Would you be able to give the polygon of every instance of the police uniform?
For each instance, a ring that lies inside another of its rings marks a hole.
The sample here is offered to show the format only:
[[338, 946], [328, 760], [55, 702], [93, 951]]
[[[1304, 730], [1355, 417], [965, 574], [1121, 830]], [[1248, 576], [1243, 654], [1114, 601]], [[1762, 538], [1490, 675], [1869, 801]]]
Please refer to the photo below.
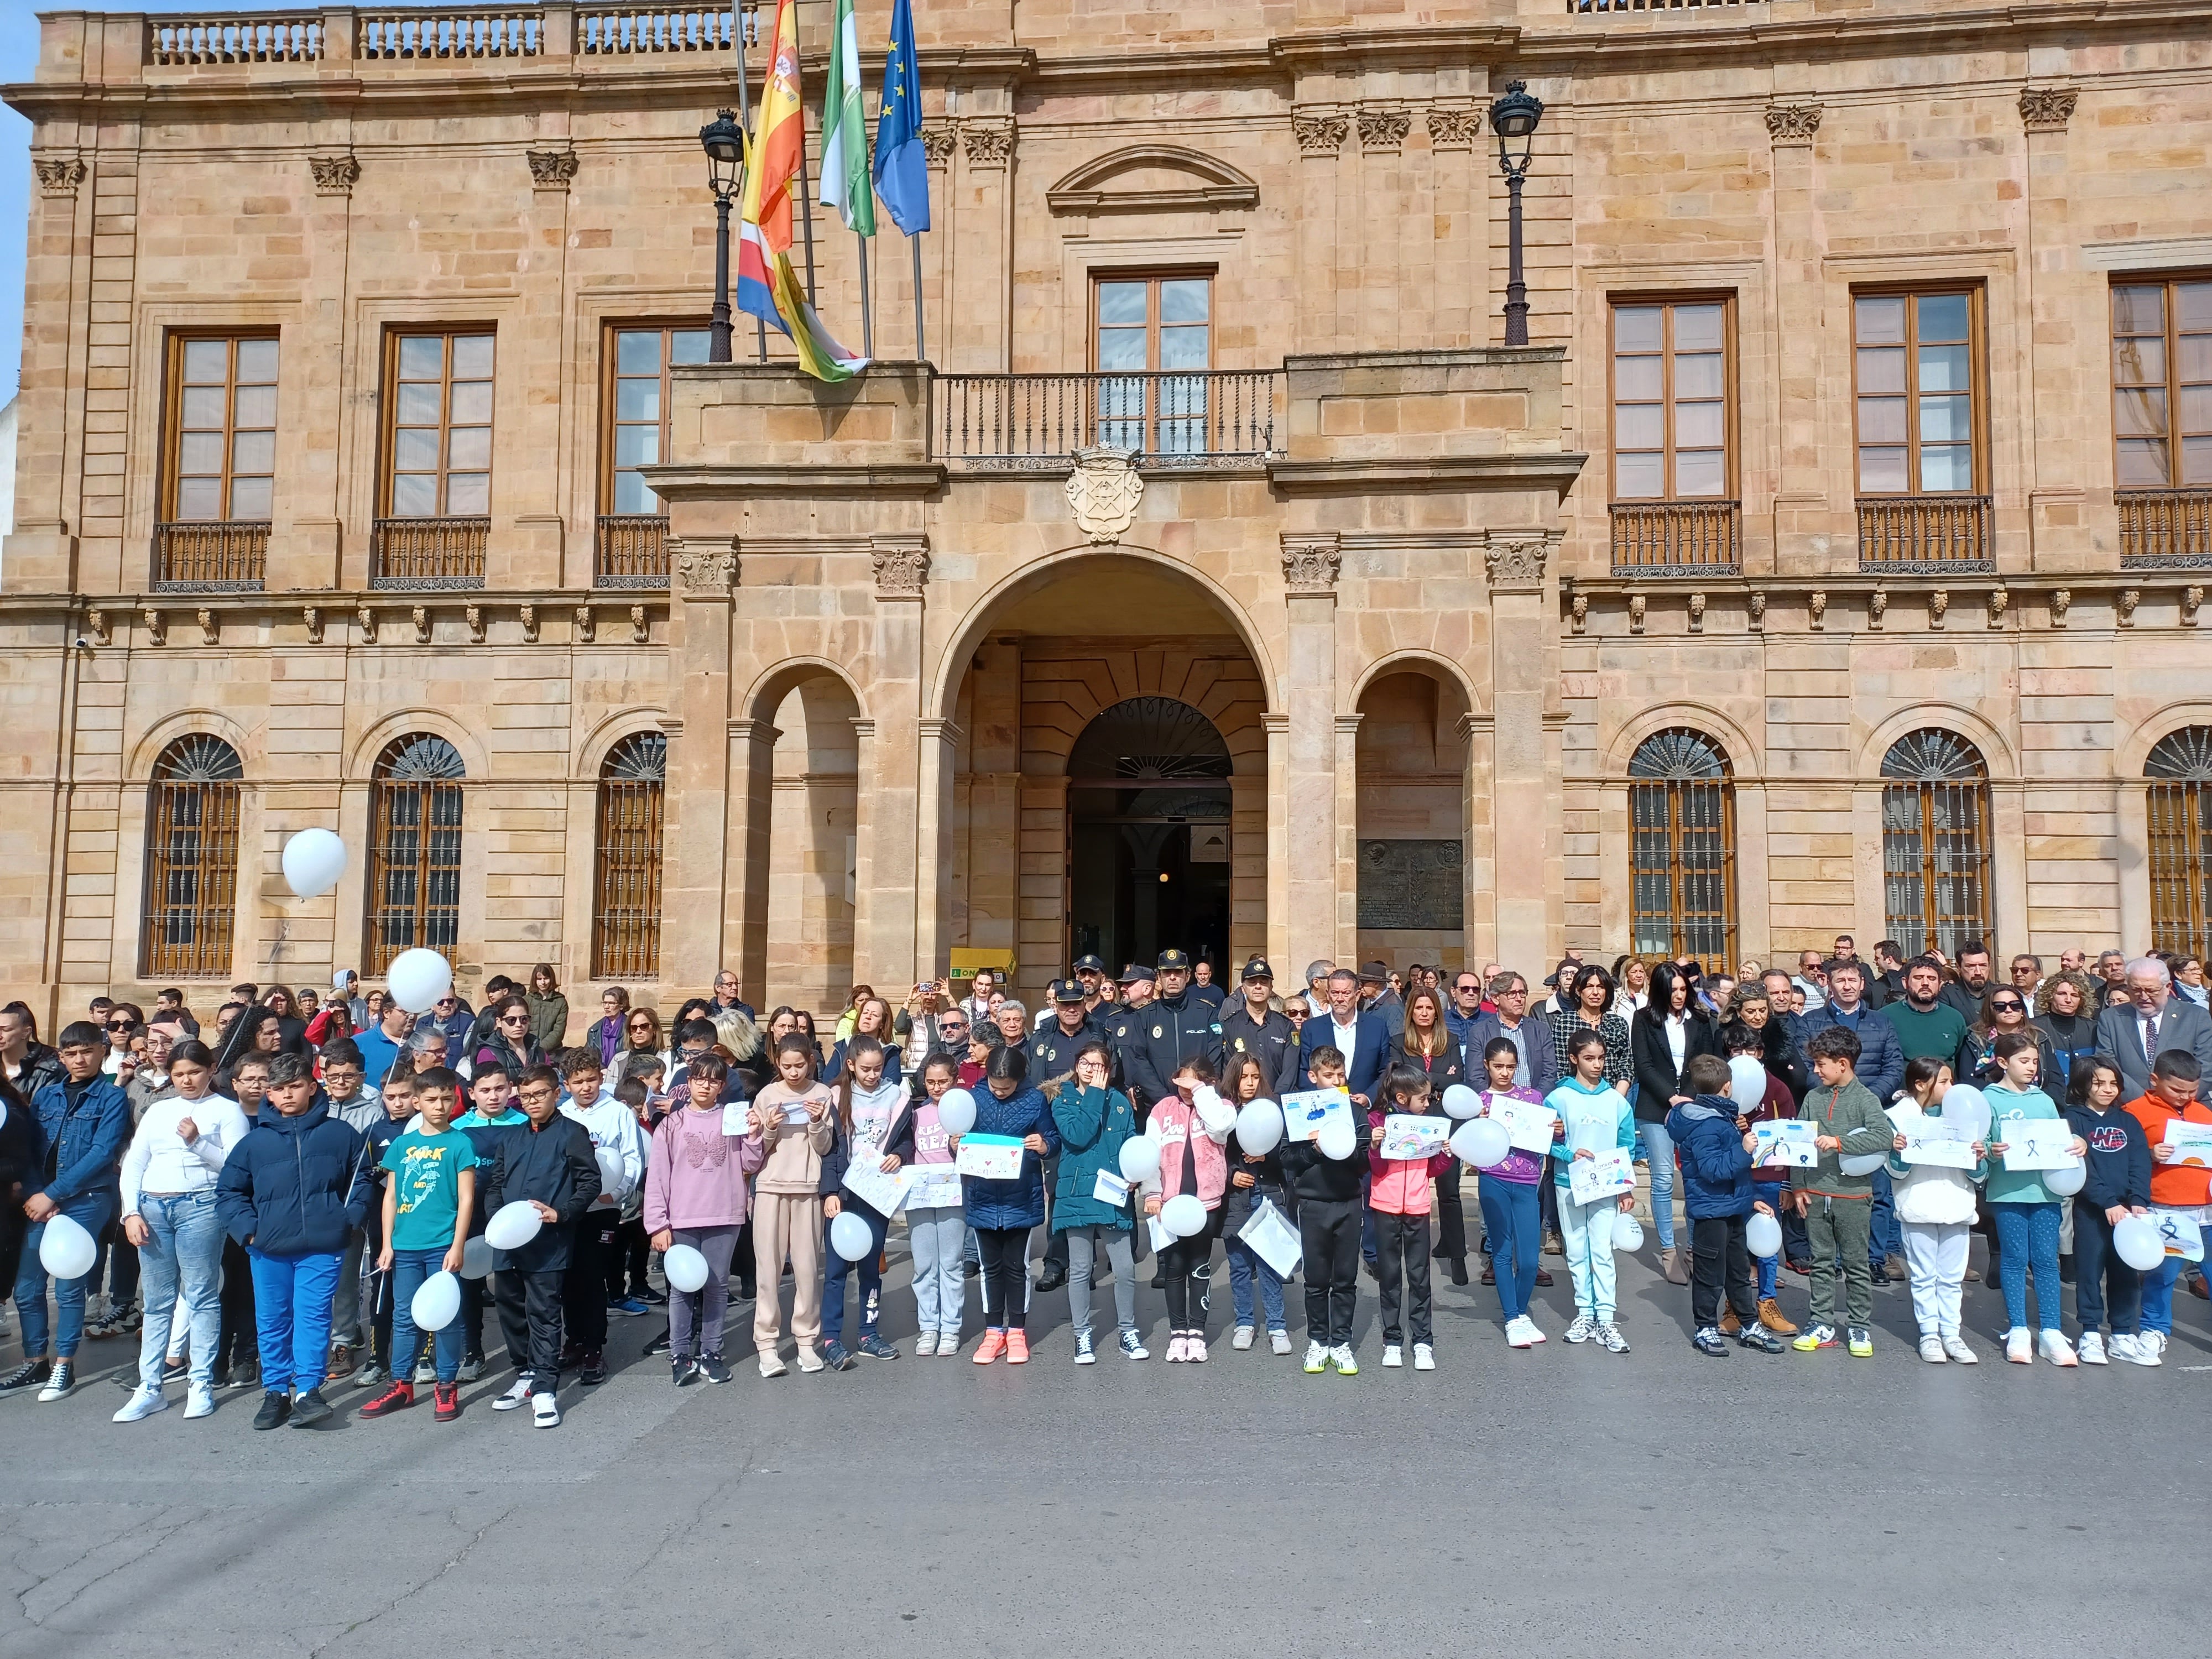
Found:
[[[1273, 1099], [1295, 1079], [1297, 1055], [1297, 1027], [1285, 1013], [1270, 1009], [1258, 1023], [1250, 1017], [1249, 1003], [1240, 995], [1218, 1021], [1222, 1066], [1225, 1068], [1240, 1054], [1249, 1054], [1260, 1060], [1263, 1074], [1262, 1093]], [[1242, 977], [1247, 982], [1255, 978], [1273, 979], [1272, 970], [1264, 960], [1255, 957], [1247, 963]]]
[[[1172, 1079], [1184, 1060], [1198, 1057], [1218, 1067], [1221, 1051], [1221, 1030], [1212, 1009], [1190, 995], [1188, 987], [1176, 998], [1160, 997], [1115, 1022], [1126, 1090], [1142, 1121], [1154, 1103], [1176, 1092]], [[1162, 952], [1158, 968], [1188, 969], [1188, 957], [1178, 949]]]

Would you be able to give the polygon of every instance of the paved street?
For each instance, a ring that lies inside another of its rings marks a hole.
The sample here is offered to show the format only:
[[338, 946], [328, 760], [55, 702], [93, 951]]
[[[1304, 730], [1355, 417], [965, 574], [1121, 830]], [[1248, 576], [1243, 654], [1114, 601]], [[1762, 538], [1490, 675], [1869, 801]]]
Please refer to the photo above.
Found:
[[[1033, 1654], [1053, 1644], [1078, 1653], [2013, 1654], [2174, 1656], [2203, 1650], [2201, 1553], [2212, 1376], [2204, 1304], [2186, 1297], [2164, 1370], [2009, 1368], [1996, 1358], [1996, 1297], [1967, 1287], [1978, 1369], [1925, 1366], [1912, 1354], [1903, 1289], [1878, 1294], [1878, 1356], [1697, 1357], [1686, 1345], [1687, 1297], [1638, 1264], [1623, 1270], [1628, 1358], [1563, 1345], [1568, 1280], [1540, 1295], [1550, 1343], [1528, 1354], [1505, 1348], [1491, 1291], [1441, 1291], [1438, 1373], [1384, 1372], [1363, 1279], [1360, 1376], [1307, 1378], [1289, 1361], [1218, 1345], [1204, 1368], [1161, 1364], [1158, 1293], [1142, 1293], [1154, 1359], [1073, 1367], [1063, 1293], [1039, 1298], [1037, 1359], [1024, 1371], [912, 1358], [834, 1374], [672, 1390], [662, 1361], [635, 1358], [658, 1319], [617, 1321], [618, 1371], [547, 1433], [489, 1408], [495, 1380], [472, 1387], [461, 1423], [436, 1427], [426, 1405], [387, 1424], [354, 1420], [355, 1389], [324, 1431], [251, 1433], [252, 1392], [229, 1392], [214, 1419], [111, 1425], [132, 1342], [87, 1344], [91, 1380], [65, 1403], [0, 1402], [7, 1624], [0, 1655], [428, 1655], [450, 1647], [506, 1655]], [[904, 1258], [896, 1260], [887, 1329], [911, 1349]], [[1784, 1309], [1802, 1318], [1802, 1284], [1784, 1275]]]

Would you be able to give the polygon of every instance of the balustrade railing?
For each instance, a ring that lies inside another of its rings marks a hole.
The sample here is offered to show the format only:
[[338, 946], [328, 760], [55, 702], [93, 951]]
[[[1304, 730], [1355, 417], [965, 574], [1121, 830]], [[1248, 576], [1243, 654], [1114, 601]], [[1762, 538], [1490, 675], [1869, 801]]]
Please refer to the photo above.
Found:
[[2121, 562], [2123, 568], [2191, 568], [2212, 565], [2212, 488], [2120, 491], [2117, 496], [2120, 532]]
[[155, 17], [148, 20], [147, 62], [162, 67], [218, 64], [313, 62], [324, 56], [324, 29], [320, 15], [295, 14], [225, 15], [200, 18]]
[[544, 14], [534, 9], [500, 8], [450, 11], [424, 9], [364, 13], [359, 19], [355, 56], [364, 60], [493, 59], [539, 57], [545, 52]]
[[264, 586], [270, 527], [267, 520], [197, 521], [165, 523], [155, 526], [154, 583], [155, 591], [255, 591]]
[[1178, 373], [947, 375], [933, 381], [931, 431], [933, 455], [950, 464], [982, 469], [1052, 470], [1079, 450], [1109, 445], [1135, 452], [1139, 465], [1150, 468], [1202, 467], [1237, 461], [1255, 463], [1276, 452], [1276, 406], [1283, 377], [1275, 371], [1231, 371]]
[[1617, 574], [1650, 575], [1734, 574], [1740, 569], [1740, 504], [1734, 501], [1615, 503], [1610, 507], [1613, 570]]
[[485, 586], [485, 556], [491, 520], [483, 517], [396, 518], [378, 520], [373, 529], [371, 587], [380, 589], [477, 589]]
[[667, 519], [665, 515], [614, 514], [598, 517], [594, 586], [600, 587], [665, 587], [668, 585], [669, 568], [666, 544]]
[[1990, 496], [1945, 494], [1904, 496], [1860, 497], [1857, 501], [1858, 539], [1861, 568], [1866, 571], [1934, 572], [1995, 569]]

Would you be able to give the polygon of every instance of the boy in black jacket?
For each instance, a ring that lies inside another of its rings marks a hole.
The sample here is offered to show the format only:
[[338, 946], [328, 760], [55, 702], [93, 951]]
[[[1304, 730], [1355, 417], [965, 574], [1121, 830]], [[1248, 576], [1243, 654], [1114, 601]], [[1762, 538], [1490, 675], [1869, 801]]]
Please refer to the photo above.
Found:
[[2100, 1064], [2081, 1067], [2063, 1115], [2070, 1129], [2087, 1144], [2085, 1184], [2074, 1200], [2076, 1311], [2082, 1328], [2078, 1355], [2084, 1364], [2108, 1364], [2103, 1332], [2108, 1297], [2111, 1328], [2110, 1357], [2137, 1364], [2157, 1364], [2155, 1349], [2146, 1349], [2140, 1340], [2141, 1277], [2113, 1249], [2112, 1231], [2128, 1214], [2147, 1214], [2153, 1158], [2142, 1122], [2119, 1103], [2121, 1078], [2112, 1066]]
[[[1309, 1341], [1302, 1368], [1309, 1374], [1319, 1374], [1333, 1361], [1340, 1376], [1357, 1375], [1358, 1366], [1352, 1346], [1364, 1209], [1360, 1182], [1367, 1166], [1364, 1134], [1355, 1132], [1352, 1154], [1340, 1160], [1324, 1156], [1317, 1141], [1286, 1142], [1280, 1152], [1283, 1177], [1297, 1202]], [[1345, 1088], [1347, 1066], [1343, 1053], [1331, 1044], [1317, 1047], [1308, 1062], [1308, 1073], [1316, 1089]]]
[[519, 1372], [518, 1381], [493, 1403], [495, 1411], [531, 1406], [536, 1427], [550, 1428], [560, 1422], [556, 1400], [563, 1323], [562, 1295], [574, 1225], [601, 1193], [602, 1180], [591, 1137], [582, 1124], [559, 1112], [560, 1079], [551, 1066], [540, 1064], [526, 1070], [520, 1082], [520, 1106], [528, 1123], [505, 1133], [498, 1142], [486, 1190], [485, 1212], [494, 1218], [503, 1205], [522, 1200], [533, 1204], [542, 1224], [538, 1234], [519, 1249], [495, 1253], [494, 1294], [511, 1362]]

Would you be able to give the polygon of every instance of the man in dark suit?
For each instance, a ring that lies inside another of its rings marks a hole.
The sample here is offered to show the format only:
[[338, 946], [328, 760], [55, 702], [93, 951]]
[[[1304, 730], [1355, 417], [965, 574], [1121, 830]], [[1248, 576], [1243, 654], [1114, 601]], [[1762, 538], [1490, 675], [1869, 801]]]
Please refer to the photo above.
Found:
[[2172, 996], [2169, 969], [2154, 957], [2127, 963], [2124, 982], [2133, 1006], [2106, 1008], [2099, 1017], [2097, 1027], [2097, 1060], [2117, 1066], [2124, 1079], [2123, 1100], [2135, 1099], [2148, 1091], [2152, 1065], [2158, 1054], [2178, 1048], [2193, 1053], [2208, 1076], [2212, 1076], [2212, 1015], [2188, 1000]]
[[1503, 1036], [1514, 1042], [1522, 1052], [1515, 1082], [1534, 1088], [1539, 1096], [1547, 1096], [1559, 1082], [1556, 1042], [1550, 1024], [1541, 1015], [1528, 1012], [1529, 988], [1525, 977], [1508, 969], [1492, 979], [1487, 990], [1497, 1008], [1476, 1018], [1468, 1026], [1465, 1064], [1470, 1085], [1479, 1089], [1488, 1087], [1483, 1054], [1490, 1042]]
[[1309, 1019], [1301, 1030], [1297, 1066], [1297, 1089], [1313, 1089], [1309, 1070], [1310, 1057], [1321, 1047], [1334, 1047], [1345, 1052], [1347, 1086], [1356, 1108], [1364, 1110], [1379, 1094], [1391, 1044], [1389, 1027], [1381, 1013], [1359, 1008], [1359, 976], [1348, 969], [1337, 969], [1328, 981], [1328, 1012]]

